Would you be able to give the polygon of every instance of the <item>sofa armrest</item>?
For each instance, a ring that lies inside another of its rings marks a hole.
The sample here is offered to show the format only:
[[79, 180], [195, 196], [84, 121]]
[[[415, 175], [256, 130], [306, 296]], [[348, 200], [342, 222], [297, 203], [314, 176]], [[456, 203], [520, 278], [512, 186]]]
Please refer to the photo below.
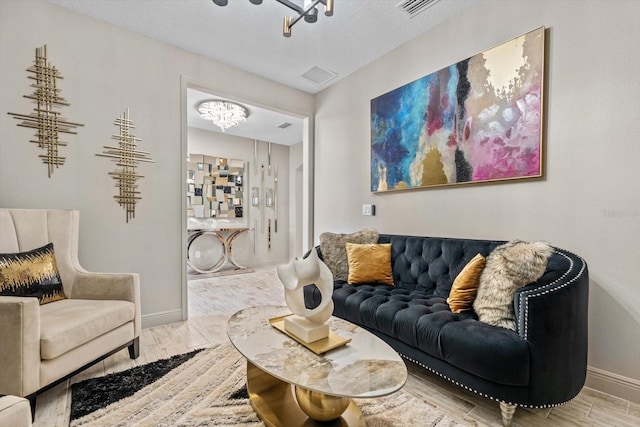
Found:
[[[529, 343], [531, 358], [531, 382], [532, 392], [547, 395], [557, 402], [573, 398], [583, 386], [586, 376], [588, 336], [588, 305], [589, 283], [587, 264], [583, 259], [567, 251], [555, 249], [555, 253], [549, 261], [554, 263], [553, 274], [543, 276], [539, 281], [517, 291], [514, 300], [519, 335]], [[571, 387], [571, 392], [564, 396], [552, 396], [555, 390], [566, 390]]]
[[0, 394], [11, 394], [19, 396], [26, 396], [40, 389], [39, 383], [40, 363], [40, 310], [38, 298], [26, 297], [0, 296], [0, 361]]
[[134, 303], [135, 309], [135, 321], [134, 328], [136, 337], [140, 336], [141, 324], [140, 287], [139, 275], [136, 273], [101, 273], [79, 272], [75, 278], [70, 298], [75, 299], [102, 300], [124, 300]]
[[23, 427], [28, 427], [32, 426], [32, 420], [29, 400], [15, 396], [2, 396], [0, 399], [0, 426]]

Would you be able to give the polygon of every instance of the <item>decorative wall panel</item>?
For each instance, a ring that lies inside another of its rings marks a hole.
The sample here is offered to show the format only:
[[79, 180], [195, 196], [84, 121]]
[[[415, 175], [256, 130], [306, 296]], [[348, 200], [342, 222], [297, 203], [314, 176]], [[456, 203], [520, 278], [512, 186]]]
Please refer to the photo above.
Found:
[[142, 140], [131, 133], [131, 129], [135, 128], [132, 121], [129, 117], [129, 109], [122, 116], [118, 117], [113, 123], [119, 127], [119, 133], [111, 136], [112, 139], [120, 141], [118, 147], [108, 146], [103, 146], [104, 152], [96, 155], [114, 159], [121, 168], [108, 173], [116, 180], [116, 186], [118, 189], [118, 194], [114, 196], [118, 204], [122, 206], [126, 213], [126, 222], [135, 217], [135, 205], [141, 198], [137, 183], [138, 179], [143, 178], [142, 175], [137, 174], [137, 167], [140, 162], [155, 162], [149, 157], [151, 153], [137, 150], [137, 142]]
[[7, 113], [22, 121], [18, 126], [36, 129], [35, 139], [28, 142], [38, 143], [39, 148], [46, 150], [46, 154], [38, 155], [48, 167], [48, 174], [50, 178], [54, 170], [65, 163], [66, 158], [60, 155], [60, 147], [68, 144], [59, 140], [59, 133], [78, 134], [73, 129], [84, 125], [71, 122], [60, 116], [60, 112], [54, 109], [71, 105], [60, 94], [57, 81], [63, 78], [56, 67], [52, 65], [47, 56], [47, 45], [40, 48], [36, 48], [34, 65], [25, 70], [32, 74], [27, 77], [34, 81], [31, 85], [34, 90], [33, 94], [23, 96], [36, 104], [32, 113], [28, 115], [16, 113]]
[[202, 218], [241, 218], [245, 215], [243, 211], [244, 189], [244, 164], [243, 160], [209, 156], [198, 154], [190, 154], [188, 164], [187, 189], [187, 215]]

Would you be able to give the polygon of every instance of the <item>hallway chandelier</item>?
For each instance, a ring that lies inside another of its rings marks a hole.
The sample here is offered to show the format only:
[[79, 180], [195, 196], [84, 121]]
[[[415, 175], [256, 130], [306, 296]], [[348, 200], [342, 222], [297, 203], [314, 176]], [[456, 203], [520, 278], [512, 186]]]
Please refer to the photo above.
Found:
[[[334, 0], [303, 0], [303, 5], [301, 6], [296, 3], [292, 0], [275, 0], [283, 5], [288, 7], [298, 13], [297, 17], [287, 16], [284, 17], [283, 26], [283, 36], [287, 37], [291, 37], [291, 29], [300, 19], [304, 18], [305, 22], [314, 23], [318, 20], [318, 11], [317, 4], [322, 3], [325, 8], [324, 16], [333, 16]], [[225, 6], [228, 4], [228, 0], [212, 0], [217, 6]], [[258, 5], [262, 4], [262, 0], [248, 0], [253, 4]]]
[[202, 119], [211, 121], [224, 132], [227, 129], [240, 123], [245, 121], [249, 115], [249, 111], [243, 106], [236, 103], [223, 100], [206, 100], [197, 104], [196, 108]]

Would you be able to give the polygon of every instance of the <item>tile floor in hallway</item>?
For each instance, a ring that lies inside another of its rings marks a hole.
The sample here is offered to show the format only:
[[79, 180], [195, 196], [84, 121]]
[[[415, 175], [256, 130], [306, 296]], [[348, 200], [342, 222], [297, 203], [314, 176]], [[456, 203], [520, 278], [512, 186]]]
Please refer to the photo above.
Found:
[[[68, 381], [57, 386], [39, 396], [37, 402], [35, 427], [68, 426], [70, 398], [69, 384], [91, 377], [99, 376], [195, 349], [210, 346], [227, 341], [226, 328], [227, 319], [238, 310], [249, 306], [275, 304], [284, 305], [283, 292], [274, 268], [259, 269], [251, 273], [223, 276], [189, 281], [189, 320], [181, 322], [142, 330], [140, 357], [134, 361], [130, 360], [126, 349], [106, 359]], [[576, 398], [567, 404], [556, 408], [533, 410], [517, 408], [513, 422], [514, 426], [640, 426], [640, 405], [585, 387]], [[500, 411], [497, 403], [460, 388], [416, 365], [408, 365], [410, 375], [404, 389], [440, 409], [459, 423], [470, 426], [500, 426]]]

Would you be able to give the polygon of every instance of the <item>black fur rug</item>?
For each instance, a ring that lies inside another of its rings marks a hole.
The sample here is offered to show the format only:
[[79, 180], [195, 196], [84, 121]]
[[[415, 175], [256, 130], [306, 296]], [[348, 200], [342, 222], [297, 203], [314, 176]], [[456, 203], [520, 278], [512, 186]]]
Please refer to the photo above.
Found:
[[146, 386], [156, 381], [197, 354], [200, 350], [196, 350], [189, 353], [174, 356], [124, 371], [111, 374], [101, 377], [89, 379], [76, 383], [72, 385], [72, 398], [70, 414], [70, 421], [91, 413], [110, 404], [132, 395]]

